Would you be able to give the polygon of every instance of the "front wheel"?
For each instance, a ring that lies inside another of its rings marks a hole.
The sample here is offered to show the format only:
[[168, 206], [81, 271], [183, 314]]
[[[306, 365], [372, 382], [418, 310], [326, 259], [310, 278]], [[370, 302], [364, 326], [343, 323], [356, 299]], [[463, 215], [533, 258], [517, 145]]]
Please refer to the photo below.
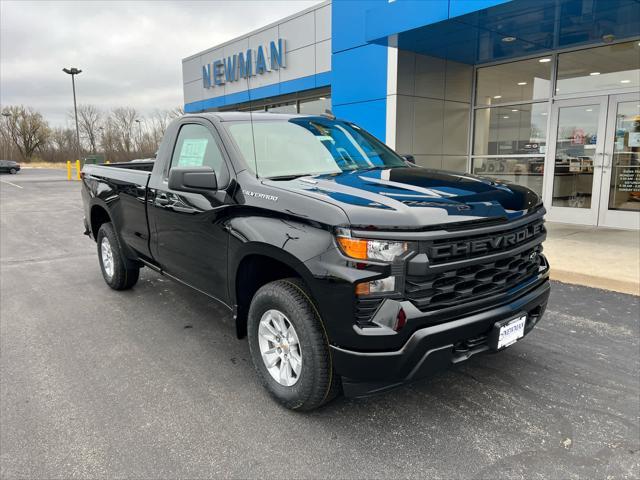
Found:
[[281, 404], [291, 409], [308, 411], [317, 408], [334, 398], [339, 390], [339, 380], [333, 370], [328, 342], [320, 317], [303, 283], [296, 278], [274, 281], [260, 288], [253, 298], [250, 306], [248, 320], [248, 338], [252, 360], [264, 386]]
[[10, 170], [10, 174], [16, 174], [17, 172], [18, 171], [14, 168], [11, 168]]
[[139, 267], [135, 265], [123, 255], [119, 242], [112, 224], [110, 223], [103, 223], [99, 230], [97, 237], [97, 243], [99, 260], [104, 280], [113, 290], [124, 290], [132, 288], [138, 280], [139, 276]]

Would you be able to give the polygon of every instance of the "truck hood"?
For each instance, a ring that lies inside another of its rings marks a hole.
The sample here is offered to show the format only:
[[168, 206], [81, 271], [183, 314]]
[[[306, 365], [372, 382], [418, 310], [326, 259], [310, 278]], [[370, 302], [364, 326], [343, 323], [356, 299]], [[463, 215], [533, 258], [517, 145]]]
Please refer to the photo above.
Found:
[[522, 186], [464, 174], [414, 167], [366, 170], [300, 177], [292, 180], [264, 180], [263, 185], [317, 198], [340, 207], [346, 214], [352, 226], [391, 229], [416, 229], [442, 224], [500, 218], [511, 220], [524, 215], [539, 205], [541, 201], [537, 194]]

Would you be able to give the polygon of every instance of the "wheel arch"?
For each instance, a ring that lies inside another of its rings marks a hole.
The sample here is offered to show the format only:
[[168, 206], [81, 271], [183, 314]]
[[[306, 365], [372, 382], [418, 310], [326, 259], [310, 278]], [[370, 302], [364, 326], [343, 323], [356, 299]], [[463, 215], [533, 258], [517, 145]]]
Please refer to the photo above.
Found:
[[107, 208], [99, 203], [93, 203], [90, 209], [90, 224], [91, 232], [93, 237], [97, 242], [97, 235], [100, 228], [103, 224], [109, 222], [113, 224], [115, 230], [115, 225]]
[[234, 307], [236, 327], [236, 333], [239, 339], [246, 336], [248, 310], [252, 299], [259, 288], [268, 283], [277, 280], [294, 277], [299, 278], [308, 286], [312, 283], [314, 277], [305, 265], [298, 259], [291, 254], [275, 246], [258, 242], [250, 242], [243, 245], [242, 251], [234, 257], [229, 273], [229, 289], [231, 301]]

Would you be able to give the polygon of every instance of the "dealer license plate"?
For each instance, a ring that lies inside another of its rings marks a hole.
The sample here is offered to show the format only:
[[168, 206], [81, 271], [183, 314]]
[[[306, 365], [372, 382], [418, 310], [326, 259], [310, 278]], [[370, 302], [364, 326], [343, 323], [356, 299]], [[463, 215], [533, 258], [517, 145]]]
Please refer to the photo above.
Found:
[[496, 349], [500, 349], [511, 345], [524, 336], [524, 332], [526, 320], [526, 315], [523, 315], [508, 322], [508, 323], [501, 325], [499, 329]]

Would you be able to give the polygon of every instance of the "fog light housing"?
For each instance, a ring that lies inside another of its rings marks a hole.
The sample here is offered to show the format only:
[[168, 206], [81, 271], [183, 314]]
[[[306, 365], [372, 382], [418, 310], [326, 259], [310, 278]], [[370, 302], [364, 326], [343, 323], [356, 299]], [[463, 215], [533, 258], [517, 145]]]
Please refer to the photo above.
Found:
[[392, 276], [367, 282], [363, 282], [356, 285], [356, 294], [361, 295], [369, 295], [379, 293], [385, 293], [394, 292], [396, 283], [395, 281], [395, 277]]

